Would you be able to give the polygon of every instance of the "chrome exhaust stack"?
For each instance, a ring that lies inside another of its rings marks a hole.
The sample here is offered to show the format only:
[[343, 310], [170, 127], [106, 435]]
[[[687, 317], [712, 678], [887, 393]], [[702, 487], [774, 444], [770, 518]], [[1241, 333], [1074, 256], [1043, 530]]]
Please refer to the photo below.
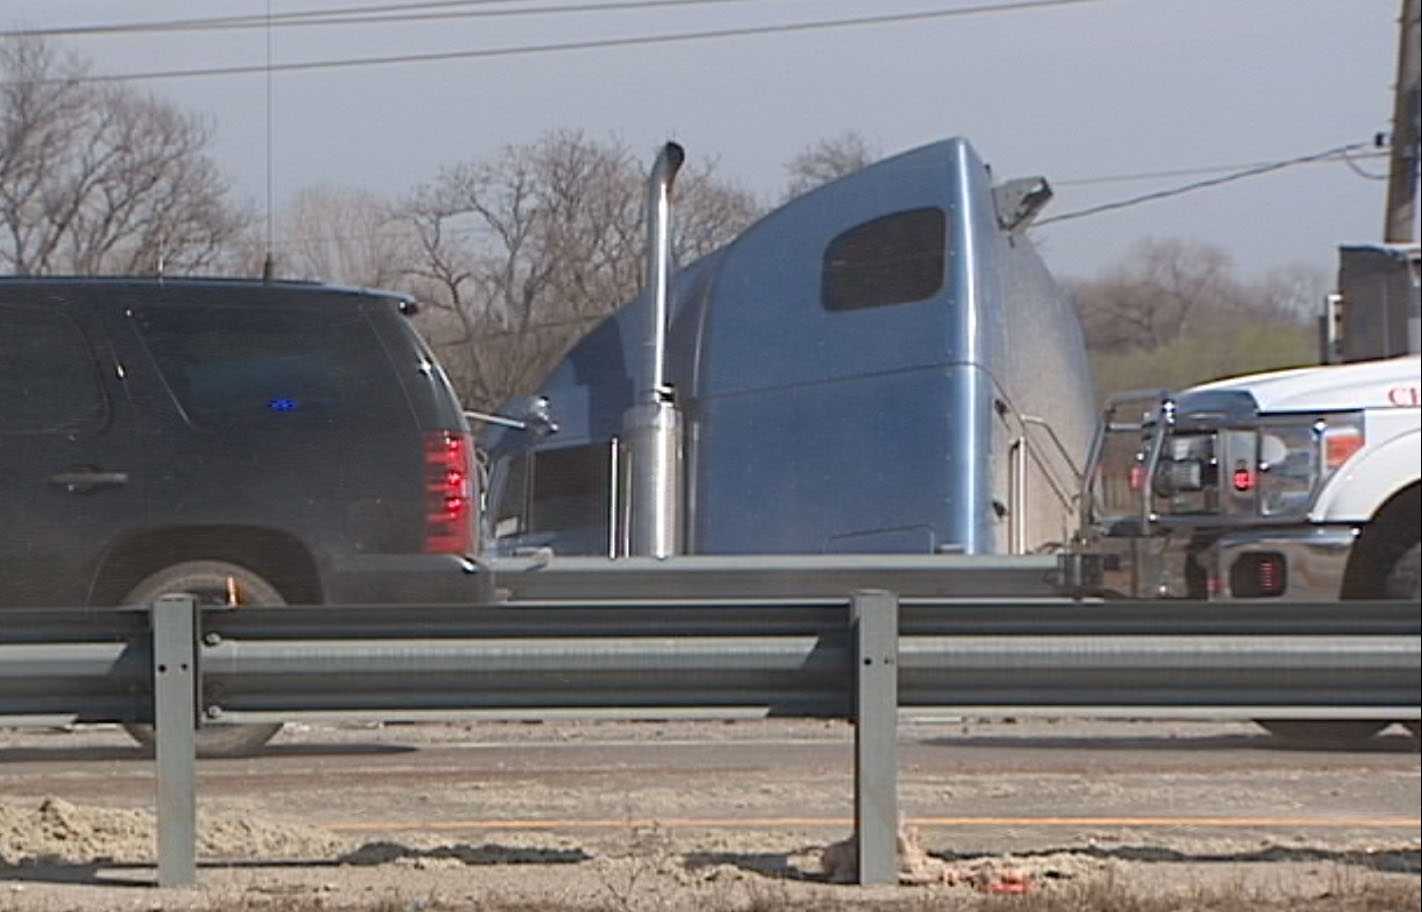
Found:
[[624, 453], [618, 461], [624, 482], [617, 486], [624, 504], [616, 511], [624, 527], [616, 532], [620, 555], [666, 557], [682, 553], [682, 423], [673, 388], [666, 384], [666, 343], [672, 263], [671, 240], [671, 191], [686, 154], [679, 144], [668, 142], [661, 148], [652, 169], [648, 185], [646, 291], [651, 301], [644, 333], [635, 404], [624, 413], [622, 423]]
[[675, 179], [685, 159], [685, 151], [679, 144], [668, 142], [660, 149], [649, 179], [646, 219], [647, 229], [647, 256], [645, 285], [652, 297], [651, 319], [644, 329], [642, 370], [643, 374], [638, 392], [638, 403], [670, 401], [673, 394], [666, 386], [665, 352], [672, 264], [671, 238], [672, 228], [671, 193]]

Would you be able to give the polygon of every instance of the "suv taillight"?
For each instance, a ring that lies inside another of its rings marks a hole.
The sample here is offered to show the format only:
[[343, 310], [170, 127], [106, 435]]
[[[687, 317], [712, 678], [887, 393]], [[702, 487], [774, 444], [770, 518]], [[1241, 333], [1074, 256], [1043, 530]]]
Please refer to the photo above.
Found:
[[470, 436], [447, 430], [441, 430], [426, 434], [424, 455], [425, 475], [425, 553], [474, 553], [477, 503], [474, 487], [474, 446]]

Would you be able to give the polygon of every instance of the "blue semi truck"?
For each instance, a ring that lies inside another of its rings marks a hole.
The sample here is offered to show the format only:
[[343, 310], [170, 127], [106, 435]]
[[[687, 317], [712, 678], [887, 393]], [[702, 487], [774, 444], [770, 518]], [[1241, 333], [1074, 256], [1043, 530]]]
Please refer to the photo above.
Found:
[[[950, 138], [885, 160], [786, 203], [716, 252], [678, 270], [670, 258], [671, 192], [683, 152], [673, 144], [663, 149], [649, 179], [647, 277], [643, 292], [587, 335], [528, 398], [510, 403], [482, 439], [491, 466], [483, 528], [485, 553], [505, 557], [498, 586], [527, 598], [548, 597], [543, 569], [556, 560], [593, 591], [618, 585], [618, 558], [682, 555], [936, 554], [968, 591], [1029, 599], [1043, 587], [1074, 596], [1218, 599], [1380, 597], [1416, 598], [1416, 359], [1403, 366], [1415, 385], [1393, 379], [1389, 361], [1368, 366], [1390, 406], [1388, 420], [1411, 421], [1410, 473], [1364, 473], [1390, 506], [1380, 514], [1358, 513], [1328, 532], [1340, 541], [1383, 541], [1413, 576], [1351, 593], [1321, 571], [1319, 529], [1285, 529], [1270, 509], [1282, 489], [1313, 504], [1347, 474], [1331, 471], [1342, 441], [1363, 442], [1357, 415], [1328, 405], [1321, 414], [1268, 415], [1270, 378], [1235, 378], [1229, 396], [1249, 407], [1242, 419], [1193, 405], [1220, 399], [1214, 388], [1117, 396], [1099, 417], [1076, 309], [1051, 278], [1024, 232], [1051, 194], [1040, 177], [997, 183], [966, 140]], [[1379, 718], [1263, 718], [1265, 727], [1289, 738], [1353, 743], [1401, 719], [1416, 733], [1407, 707]], [[1332, 548], [1329, 567], [1368, 567], [1381, 551]], [[1244, 440], [1233, 479], [1211, 455]], [[1275, 426], [1289, 428], [1293, 455], [1281, 461]], [[1055, 572], [1040, 557], [1013, 557], [1055, 551]]]
[[547, 548], [560, 555], [639, 555], [769, 553], [1030, 553], [1066, 541], [1075, 529], [1079, 471], [1095, 423], [1093, 390], [1077, 315], [1024, 234], [1052, 191], [1041, 177], [999, 183], [966, 140], [949, 138], [890, 158], [785, 203], [718, 251], [676, 270], [669, 258], [672, 188], [683, 153], [672, 143], [661, 151], [650, 180], [648, 273], [644, 291], [587, 335], [548, 376], [535, 396], [504, 407], [522, 429], [492, 425], [480, 440], [491, 462], [484, 542], [495, 555]]

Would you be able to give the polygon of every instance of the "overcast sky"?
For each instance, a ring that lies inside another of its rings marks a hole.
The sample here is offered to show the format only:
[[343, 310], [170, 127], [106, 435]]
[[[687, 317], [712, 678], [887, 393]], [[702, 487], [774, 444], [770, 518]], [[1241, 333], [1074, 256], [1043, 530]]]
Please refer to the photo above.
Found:
[[[1215, 176], [1205, 175], [1080, 183], [1136, 173], [1275, 162], [1361, 141], [1390, 128], [1399, 0], [1103, 0], [1082, 3], [860, 27], [541, 54], [279, 74], [274, 77], [274, 181], [277, 206], [302, 187], [327, 181], [399, 196], [443, 165], [568, 126], [623, 140], [648, 154], [668, 136], [680, 140], [692, 157], [716, 157], [723, 174], [770, 198], [784, 185], [783, 163], [810, 142], [855, 128], [886, 154], [955, 134], [968, 137], [1001, 178], [1045, 174], [1058, 188], [1048, 216]], [[1382, 235], [1384, 185], [1337, 162], [1304, 165], [1228, 185], [1040, 229], [1049, 263], [1062, 276], [1088, 276], [1113, 262], [1138, 238], [1178, 236], [1228, 247], [1246, 275], [1301, 262], [1332, 272], [1336, 244], [1375, 241]], [[273, 30], [275, 63], [535, 45], [1012, 3], [1007, 0], [725, 0], [681, 7]], [[265, 204], [266, 89], [263, 75], [151, 80], [137, 85], [212, 117], [219, 131], [214, 152], [244, 197]], [[263, 30], [69, 38], [63, 43], [92, 60], [95, 74], [264, 63], [268, 41]], [[267, 12], [266, 0], [195, 3], [177, 0], [2, 0], [0, 27], [50, 27]], [[414, 0], [271, 0], [273, 13], [400, 2]], [[469, 6], [487, 10], [607, 2], [596, 0], [484, 3]], [[1358, 166], [1381, 175], [1387, 160], [1365, 157]]]

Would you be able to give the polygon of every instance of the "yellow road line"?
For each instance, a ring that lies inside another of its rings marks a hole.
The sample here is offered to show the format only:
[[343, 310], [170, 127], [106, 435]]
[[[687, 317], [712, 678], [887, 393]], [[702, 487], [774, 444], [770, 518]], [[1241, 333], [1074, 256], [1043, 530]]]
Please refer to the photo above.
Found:
[[[907, 825], [926, 827], [1162, 827], [1364, 829], [1422, 829], [1422, 819], [1395, 817], [1262, 817], [911, 817], [904, 820]], [[852, 827], [852, 819], [832, 817], [820, 818], [776, 817], [772, 818], [657, 818], [635, 819], [562, 819], [348, 822], [325, 825], [326, 829], [351, 834], [402, 831], [430, 831], [556, 830], [573, 829], [596, 830], [656, 827], [666, 829], [772, 829], [806, 827]]]

